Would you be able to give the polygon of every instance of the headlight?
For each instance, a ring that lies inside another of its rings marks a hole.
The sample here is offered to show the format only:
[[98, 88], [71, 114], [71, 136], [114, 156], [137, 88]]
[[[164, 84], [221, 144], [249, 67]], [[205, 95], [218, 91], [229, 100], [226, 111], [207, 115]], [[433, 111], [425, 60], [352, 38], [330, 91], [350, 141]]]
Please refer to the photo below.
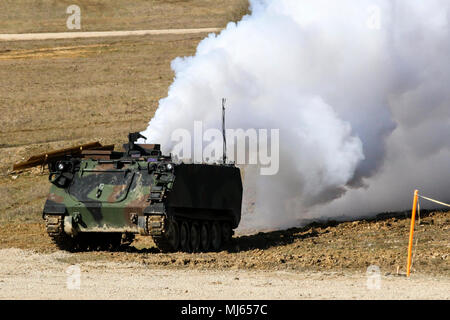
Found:
[[166, 167], [167, 169], [168, 170], [172, 170], [173, 169], [173, 165], [169, 163], [169, 165], [168, 163]]
[[63, 171], [65, 167], [63, 163], [59, 163], [57, 167], [59, 171]]

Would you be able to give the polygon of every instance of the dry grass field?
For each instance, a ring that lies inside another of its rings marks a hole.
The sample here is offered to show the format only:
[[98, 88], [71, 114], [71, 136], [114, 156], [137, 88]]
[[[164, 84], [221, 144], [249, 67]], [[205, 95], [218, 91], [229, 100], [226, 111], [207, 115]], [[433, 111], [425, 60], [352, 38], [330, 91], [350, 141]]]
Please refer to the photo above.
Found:
[[[101, 38], [49, 41], [0, 42], [0, 249], [16, 248], [35, 251], [40, 254], [51, 254], [57, 251], [45, 233], [41, 217], [42, 209], [49, 186], [46, 173], [37, 168], [23, 172], [11, 172], [12, 165], [36, 153], [93, 141], [119, 146], [126, 141], [127, 132], [144, 130], [156, 110], [159, 99], [165, 97], [174, 76], [169, 64], [175, 57], [193, 55], [197, 45], [207, 34], [192, 35], [166, 35], [101, 39]], [[155, 268], [198, 269], [306, 270], [346, 270], [364, 272], [369, 265], [375, 264], [381, 267], [383, 274], [395, 275], [404, 272], [409, 220], [402, 216], [371, 221], [319, 224], [288, 230], [236, 237], [229, 249], [218, 253], [192, 254], [183, 253], [161, 254], [147, 239], [139, 238], [128, 251], [76, 253], [65, 257], [67, 263], [79, 263], [90, 261], [136, 262]], [[224, 27], [229, 20], [238, 20], [247, 10], [247, 2], [243, 0], [127, 1], [123, 0], [103, 1], [79, 0], [82, 11], [82, 31], [125, 30], [142, 29]], [[0, 33], [48, 32], [65, 31], [65, 9], [72, 1], [22, 1], [3, 0], [0, 4]], [[418, 227], [419, 241], [416, 248], [414, 271], [450, 277], [448, 234], [450, 221], [448, 213], [436, 212], [423, 217]]]
[[96, 39], [83, 40], [0, 43], [0, 175], [1, 219], [33, 219], [42, 203], [47, 187], [47, 177], [28, 173], [22, 174], [14, 181], [7, 174], [13, 164], [36, 153], [98, 140], [104, 143], [113, 143], [119, 146], [126, 141], [128, 132], [144, 130], [156, 109], [158, 100], [166, 95], [173, 76], [169, 63], [175, 57], [193, 54], [203, 35], [189, 36], [152, 36], [108, 40]]
[[[16, 175], [8, 175], [13, 163], [23, 160], [33, 154], [81, 143], [96, 141], [115, 144], [119, 147], [124, 143], [128, 132], [144, 130], [155, 111], [159, 100], [165, 96], [174, 76], [169, 64], [175, 57], [195, 54], [195, 47], [207, 34], [191, 35], [149, 36], [106, 39], [102, 38], [49, 41], [0, 42], [0, 199], [0, 221], [38, 221], [47, 186], [47, 176], [38, 174], [39, 170], [20, 174], [15, 181]], [[223, 26], [230, 20], [238, 20], [247, 10], [247, 1], [134, 1], [118, 1], [78, 1], [82, 9], [82, 30], [125, 30], [152, 28], [179, 28]], [[0, 6], [0, 33], [67, 31], [65, 25], [67, 1], [1, 1]]]

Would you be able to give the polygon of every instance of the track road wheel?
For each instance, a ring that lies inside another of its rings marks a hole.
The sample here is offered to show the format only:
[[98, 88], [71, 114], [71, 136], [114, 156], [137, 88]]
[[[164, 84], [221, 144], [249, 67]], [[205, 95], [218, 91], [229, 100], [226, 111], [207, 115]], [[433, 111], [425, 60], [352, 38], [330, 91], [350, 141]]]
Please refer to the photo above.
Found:
[[109, 239], [109, 235], [106, 233], [99, 233], [99, 238], [98, 236], [99, 244], [99, 250], [102, 251], [108, 251], [110, 247]]
[[190, 248], [191, 248], [193, 252], [198, 252], [200, 247], [200, 242], [201, 238], [199, 224], [195, 222], [193, 223], [192, 224], [190, 230]]
[[224, 244], [228, 244], [231, 242], [232, 236], [232, 230], [230, 225], [228, 222], [224, 222], [223, 224], [222, 222], [222, 229], [221, 227], [222, 235], [222, 241]]
[[84, 233], [82, 233], [77, 235], [78, 251], [88, 251], [89, 249], [89, 244], [87, 235]]
[[220, 249], [222, 241], [221, 228], [220, 224], [218, 222], [214, 222], [212, 225], [211, 230], [211, 248], [213, 251], [217, 251]]
[[90, 250], [95, 251], [100, 251], [104, 250], [105, 244], [104, 245], [104, 240], [101, 233], [91, 233], [89, 236], [89, 246]]
[[202, 251], [208, 251], [210, 246], [210, 229], [208, 223], [204, 222], [201, 224], [200, 231], [200, 247]]
[[121, 236], [121, 241], [120, 245], [125, 246], [130, 246], [133, 241], [134, 241], [135, 235], [131, 233], [123, 233]]
[[109, 242], [108, 240], [109, 250], [111, 251], [115, 251], [119, 250], [121, 243], [122, 234], [120, 233], [111, 233], [109, 236]]
[[183, 222], [182, 223], [180, 229], [180, 246], [181, 250], [185, 252], [189, 252], [190, 236], [189, 232], [190, 230], [188, 223], [185, 221]]
[[180, 245], [180, 229], [178, 223], [174, 220], [170, 220], [168, 223], [166, 234], [167, 241], [170, 246], [171, 251], [177, 251]]

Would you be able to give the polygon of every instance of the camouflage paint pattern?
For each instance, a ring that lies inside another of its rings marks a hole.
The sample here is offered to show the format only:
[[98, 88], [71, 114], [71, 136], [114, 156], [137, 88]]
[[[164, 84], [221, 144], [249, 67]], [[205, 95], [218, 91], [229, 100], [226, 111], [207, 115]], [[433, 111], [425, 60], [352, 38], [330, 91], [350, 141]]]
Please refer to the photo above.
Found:
[[76, 163], [76, 168], [70, 176], [70, 182], [63, 187], [52, 184], [44, 209], [44, 214], [71, 216], [78, 232], [120, 232], [139, 233], [139, 217], [151, 215], [178, 215], [189, 218], [230, 221], [233, 228], [237, 227], [241, 218], [242, 184], [239, 169], [233, 166], [198, 164], [172, 164], [169, 157], [162, 161], [146, 158], [135, 160], [126, 158], [115, 160], [78, 159]]
[[[102, 163], [98, 160], [86, 159], [80, 162], [79, 170], [74, 174], [73, 179], [67, 188], [61, 188], [52, 184], [44, 210], [44, 214], [63, 214], [72, 216], [80, 232], [138, 232], [137, 217], [143, 216], [146, 208], [151, 207], [152, 202], [150, 198], [152, 187], [160, 185], [158, 177], [164, 176], [163, 190], [170, 188], [174, 177], [171, 172], [165, 172], [149, 171], [147, 161], [133, 161], [133, 163], [124, 163], [122, 168], [116, 170], [112, 163]], [[56, 207], [60, 208], [54, 211]]]

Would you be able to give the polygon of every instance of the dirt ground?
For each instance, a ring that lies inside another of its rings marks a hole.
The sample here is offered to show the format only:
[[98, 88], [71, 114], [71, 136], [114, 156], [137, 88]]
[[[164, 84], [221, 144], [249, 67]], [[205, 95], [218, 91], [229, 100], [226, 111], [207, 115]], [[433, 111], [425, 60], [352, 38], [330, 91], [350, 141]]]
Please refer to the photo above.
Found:
[[[73, 253], [66, 256], [69, 263], [79, 263], [95, 261], [106, 261], [122, 263], [140, 263], [150, 268], [193, 270], [253, 270], [272, 271], [357, 272], [364, 273], [370, 265], [377, 265], [383, 274], [404, 274], [407, 255], [409, 220], [401, 214], [396, 217], [367, 221], [314, 223], [304, 227], [272, 232], [262, 232], [251, 235], [236, 234], [231, 245], [220, 252], [198, 253], [160, 253], [149, 237], [138, 237], [129, 248], [124, 248], [117, 252], [87, 252]], [[423, 215], [416, 228], [412, 271], [429, 275], [450, 277], [450, 245], [448, 235], [450, 224], [449, 212], [432, 212]], [[41, 254], [52, 254], [59, 251], [46, 234], [44, 223], [16, 222], [0, 224], [0, 249], [14, 248], [28, 250]]]
[[0, 254], [0, 299], [162, 299], [320, 299], [449, 299], [450, 282], [448, 277], [435, 277], [425, 274], [416, 274], [410, 278], [381, 274], [375, 281], [364, 273], [334, 272], [253, 271], [243, 270], [225, 270], [155, 269], [141, 262], [118, 263], [102, 261], [92, 261], [80, 263], [76, 267], [68, 262], [72, 259], [70, 254], [59, 251], [49, 254], [38, 254], [28, 250], [12, 249], [1, 249]]
[[[155, 35], [115, 38], [74, 39], [64, 40], [0, 42], [0, 176], [4, 176], [14, 163], [34, 153], [81, 143], [99, 140], [103, 143], [114, 143], [119, 147], [126, 142], [128, 131], [143, 131], [155, 112], [159, 99], [165, 97], [174, 75], [169, 64], [175, 58], [194, 54], [197, 45], [208, 33], [180, 35]], [[82, 31], [165, 29], [223, 27], [231, 20], [239, 20], [248, 10], [248, 2], [244, 0], [228, 0], [219, 2], [210, 0], [132, 1], [119, 0], [109, 1], [82, 1], [77, 1], [82, 11]], [[0, 33], [67, 32], [65, 8], [73, 2], [46, 0], [39, 1], [21, 0], [0, 1]]]

